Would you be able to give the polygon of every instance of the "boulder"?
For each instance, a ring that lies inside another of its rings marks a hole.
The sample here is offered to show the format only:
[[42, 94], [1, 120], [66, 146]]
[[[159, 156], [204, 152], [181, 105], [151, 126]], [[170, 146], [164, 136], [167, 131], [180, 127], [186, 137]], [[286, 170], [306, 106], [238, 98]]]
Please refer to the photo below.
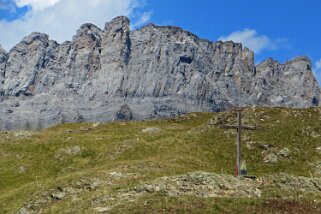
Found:
[[264, 159], [265, 164], [266, 163], [277, 164], [279, 162], [278, 157], [276, 154], [272, 153], [268, 154]]
[[288, 157], [290, 154], [290, 150], [288, 148], [284, 148], [280, 150], [277, 154], [278, 156], [283, 157]]

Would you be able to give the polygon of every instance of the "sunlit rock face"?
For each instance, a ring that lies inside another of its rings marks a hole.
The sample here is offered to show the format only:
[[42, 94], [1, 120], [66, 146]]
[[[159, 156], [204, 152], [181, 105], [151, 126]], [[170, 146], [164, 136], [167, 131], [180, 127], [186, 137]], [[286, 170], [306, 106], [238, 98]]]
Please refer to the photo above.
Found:
[[239, 44], [231, 42], [213, 42], [201, 39], [191, 33], [176, 27], [161, 27], [151, 24], [137, 30], [130, 31], [130, 23], [127, 17], [118, 17], [106, 24], [103, 30], [90, 23], [82, 25], [72, 40], [60, 44], [49, 39], [48, 34], [34, 33], [25, 38], [8, 52], [0, 48], [0, 129], [39, 129], [63, 122], [102, 121], [138, 119], [138, 120], [173, 116], [183, 113], [201, 111], [220, 111], [239, 106], [279, 106], [304, 108], [319, 105], [320, 97], [320, 89], [311, 69], [311, 61], [305, 57], [299, 57], [282, 64], [269, 59], [255, 66], [253, 52]]

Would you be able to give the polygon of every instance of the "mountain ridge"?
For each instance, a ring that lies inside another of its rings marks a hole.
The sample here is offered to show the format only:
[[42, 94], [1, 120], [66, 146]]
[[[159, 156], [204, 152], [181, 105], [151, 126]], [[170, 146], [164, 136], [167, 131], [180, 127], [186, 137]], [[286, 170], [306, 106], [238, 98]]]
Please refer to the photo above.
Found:
[[283, 64], [271, 59], [266, 60], [257, 65], [254, 64], [254, 52], [238, 43], [218, 41], [214, 42], [204, 39], [179, 27], [159, 26], [150, 24], [139, 29], [131, 31], [129, 18], [120, 16], [106, 23], [103, 30], [89, 22], [81, 26], [71, 40], [60, 44], [50, 39], [48, 35], [36, 32], [26, 37], [8, 52], [0, 49], [0, 129], [39, 129], [63, 122], [106, 121], [121, 119], [134, 119], [138, 120], [167, 117], [189, 112], [210, 111], [220, 111], [235, 107], [256, 106], [280, 106], [296, 108], [305, 108], [319, 105], [320, 95], [320, 88], [313, 74], [311, 61], [306, 57], [297, 57]]

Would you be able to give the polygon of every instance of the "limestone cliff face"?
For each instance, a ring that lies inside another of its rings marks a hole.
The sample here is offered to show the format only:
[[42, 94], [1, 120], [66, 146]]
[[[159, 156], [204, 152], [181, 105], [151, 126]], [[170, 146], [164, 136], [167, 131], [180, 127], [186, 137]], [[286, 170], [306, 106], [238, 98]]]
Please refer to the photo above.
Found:
[[268, 59], [255, 67], [253, 52], [239, 44], [231, 42], [212, 42], [200, 39], [191, 33], [176, 27], [159, 27], [152, 24], [131, 32], [129, 20], [125, 17], [118, 17], [106, 24], [103, 30], [91, 24], [82, 25], [72, 40], [61, 44], [50, 40], [46, 34], [34, 33], [25, 38], [7, 53], [0, 46], [0, 129], [42, 128], [61, 122], [106, 121], [117, 119], [145, 119], [170, 116], [193, 111], [218, 111], [238, 106], [260, 105], [265, 106], [307, 107], [319, 105], [320, 89], [312, 73], [310, 60], [305, 57], [299, 57], [284, 64]]
[[320, 89], [311, 69], [312, 65], [311, 61], [306, 57], [298, 57], [283, 64], [281, 64], [271, 59], [266, 60], [259, 64], [256, 68], [255, 89], [259, 92], [257, 96], [257, 105], [281, 106], [292, 107], [297, 107], [301, 108], [313, 106], [319, 106], [320, 96]]

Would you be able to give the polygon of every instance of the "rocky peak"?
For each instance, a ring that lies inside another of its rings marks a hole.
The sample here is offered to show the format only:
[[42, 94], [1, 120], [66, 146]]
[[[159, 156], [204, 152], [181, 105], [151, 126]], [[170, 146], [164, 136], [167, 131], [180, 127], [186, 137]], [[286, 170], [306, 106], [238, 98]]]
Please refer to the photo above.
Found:
[[[298, 69], [303, 71], [307, 71], [311, 72], [312, 70], [312, 63], [310, 59], [306, 56], [300, 56], [295, 58], [291, 60], [290, 60], [285, 63], [285, 67], [288, 69], [292, 68], [297, 70]], [[305, 68], [307, 69], [304, 69]]]
[[130, 26], [130, 21], [127, 17], [123, 16], [118, 16], [105, 24], [105, 31], [109, 31], [111, 30], [115, 32], [119, 31], [124, 30], [124, 31], [129, 30]]
[[49, 42], [49, 36], [46, 34], [35, 32], [33, 33], [32, 33], [28, 36], [23, 38], [23, 39], [20, 43], [15, 46], [10, 50], [9, 54], [13, 52], [19, 52], [27, 54], [27, 53], [31, 53], [31, 50], [41, 49], [43, 50], [48, 46]]
[[[106, 23], [104, 32], [102, 36], [102, 46], [101, 57], [104, 60], [100, 63], [105, 66], [101, 68], [104, 70], [109, 69], [117, 71], [119, 66], [124, 66], [128, 63], [130, 55], [131, 47], [131, 43], [129, 35], [130, 31], [130, 22], [128, 18], [123, 16], [115, 17], [111, 22]], [[115, 64], [117, 61], [118, 65]]]
[[271, 57], [269, 57], [269, 58], [263, 61], [257, 65], [258, 69], [260, 67], [267, 67], [271, 66], [275, 64], [280, 64], [279, 62], [275, 60]]
[[293, 77], [296, 74], [302, 74], [300, 75], [306, 74], [311, 75], [312, 69], [312, 63], [310, 59], [308, 57], [304, 56], [300, 56], [293, 59], [287, 61], [283, 64], [270, 58], [262, 62], [256, 67], [257, 71], [257, 72], [262, 74], [265, 73], [265, 75], [272, 76], [277, 75], [275, 76], [285, 75], [289, 75]]
[[311, 61], [306, 57], [299, 57], [282, 64], [269, 58], [255, 67], [254, 62], [254, 52], [233, 41], [221, 42], [213, 42], [199, 37], [178, 27], [150, 25], [130, 32], [130, 20], [126, 17], [120, 16], [107, 23], [103, 30], [92, 24], [87, 23], [81, 26], [72, 40], [61, 44], [49, 39], [47, 34], [33, 33], [25, 38], [8, 53], [0, 49], [0, 121], [0, 129], [22, 129], [26, 123], [30, 128], [44, 127], [61, 122], [89, 121], [109, 121], [115, 119], [145, 119], [167, 117], [188, 112], [207, 111], [221, 111], [233, 107], [258, 105], [267, 106], [304, 107], [318, 106], [320, 102], [320, 89], [311, 69]]
[[85, 23], [87, 24], [83, 24], [77, 32], [75, 36], [74, 35], [73, 40], [77, 40], [77, 39], [82, 37], [84, 36], [88, 36], [92, 38], [93, 40], [98, 39], [100, 39], [102, 31], [101, 29], [94, 25], [89, 23]]
[[256, 69], [258, 77], [256, 80], [256, 87], [259, 91], [259, 99], [264, 103], [269, 103], [273, 106], [278, 106], [282, 105], [286, 106], [293, 105], [298, 107], [315, 106], [319, 106], [320, 96], [320, 88], [316, 80], [312, 71], [312, 64], [310, 59], [305, 56], [300, 56], [286, 62], [287, 63], [282, 64], [270, 58], [264, 61], [257, 66]]
[[2, 63], [6, 61], [7, 59], [7, 53], [1, 46], [0, 44], [0, 63]]
[[257, 74], [268, 76], [278, 76], [282, 74], [279, 71], [283, 69], [284, 65], [283, 65], [277, 61], [272, 58], [268, 58], [268, 59], [263, 61], [259, 64], [256, 66], [256, 70]]
[[6, 52], [2, 47], [0, 43], [0, 45], [0, 54], [6, 54]]
[[49, 36], [47, 34], [36, 32], [31, 33], [29, 36], [23, 38], [22, 42], [21, 42], [22, 44], [31, 45], [33, 43], [44, 43], [44, 44], [49, 42]]

